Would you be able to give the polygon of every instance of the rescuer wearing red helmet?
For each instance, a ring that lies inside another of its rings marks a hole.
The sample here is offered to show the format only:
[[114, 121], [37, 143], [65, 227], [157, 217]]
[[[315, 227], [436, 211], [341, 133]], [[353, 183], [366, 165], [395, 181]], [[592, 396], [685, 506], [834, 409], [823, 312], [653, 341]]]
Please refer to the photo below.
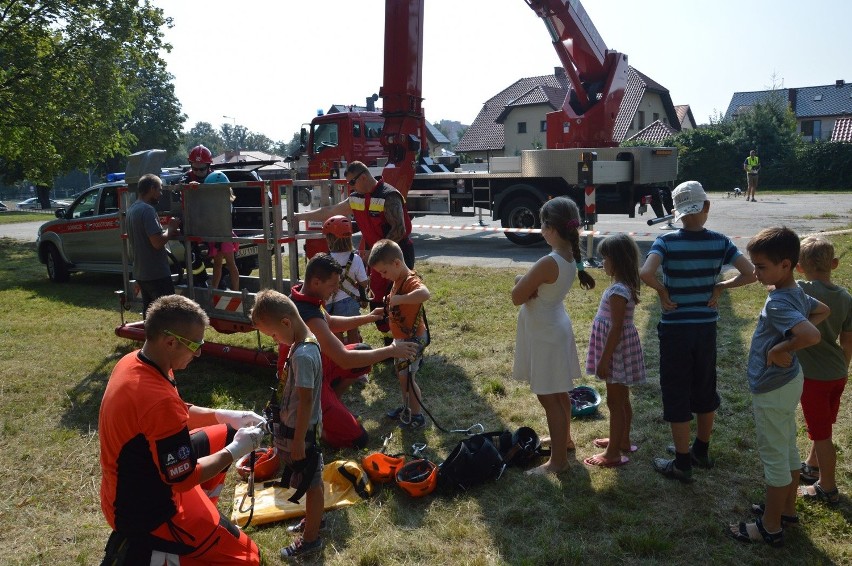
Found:
[[[181, 178], [178, 183], [182, 184], [199, 183], [203, 183], [207, 177], [211, 172], [211, 167], [213, 160], [212, 152], [205, 145], [197, 145], [190, 150], [188, 157], [190, 168]], [[198, 242], [192, 242], [190, 247], [191, 251], [191, 262], [195, 286], [205, 286], [208, 278], [205, 265], [203, 261], [200, 248]]]
[[190, 169], [185, 176], [184, 183], [195, 182], [203, 183], [210, 171], [213, 160], [212, 152], [208, 148], [203, 145], [199, 145], [192, 148], [189, 153], [188, 160], [190, 165]]
[[[334, 215], [353, 216], [361, 231], [362, 237], [360, 247], [367, 253], [376, 242], [382, 239], [390, 239], [397, 243], [403, 251], [405, 263], [412, 270], [414, 266], [414, 250], [410, 235], [412, 230], [410, 217], [406, 208], [405, 199], [397, 189], [372, 175], [366, 165], [359, 161], [353, 161], [346, 169], [345, 176], [351, 189], [350, 196], [339, 203], [308, 212], [297, 213], [295, 217], [296, 221], [323, 221]], [[376, 273], [370, 272], [370, 288], [374, 297], [370, 303], [371, 308], [382, 306], [382, 300], [390, 288], [389, 283]], [[387, 319], [383, 318], [376, 323], [377, 328], [385, 334], [385, 343], [389, 344], [393, 340], [390, 334]]]
[[143, 347], [122, 357], [113, 370], [106, 386], [99, 412], [100, 463], [102, 474], [100, 493], [102, 512], [113, 531], [106, 546], [104, 564], [154, 564], [221, 564], [260, 564], [257, 545], [218, 511], [216, 505], [229, 465], [258, 447], [264, 434], [264, 418], [252, 412], [204, 408], [184, 403], [176, 387], [174, 371], [183, 369], [200, 354], [205, 330], [209, 322], [207, 315], [196, 303], [181, 295], [167, 295], [152, 302], [145, 323], [145, 341]]

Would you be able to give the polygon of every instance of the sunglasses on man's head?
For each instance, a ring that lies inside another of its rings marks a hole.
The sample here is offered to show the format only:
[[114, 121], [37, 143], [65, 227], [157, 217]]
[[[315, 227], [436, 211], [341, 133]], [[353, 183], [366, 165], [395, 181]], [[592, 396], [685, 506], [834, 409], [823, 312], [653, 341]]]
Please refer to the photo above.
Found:
[[164, 330], [163, 333], [174, 338], [183, 345], [187, 347], [190, 351], [194, 353], [203, 346], [204, 342], [203, 338], [200, 342], [196, 342], [179, 335], [168, 330]]

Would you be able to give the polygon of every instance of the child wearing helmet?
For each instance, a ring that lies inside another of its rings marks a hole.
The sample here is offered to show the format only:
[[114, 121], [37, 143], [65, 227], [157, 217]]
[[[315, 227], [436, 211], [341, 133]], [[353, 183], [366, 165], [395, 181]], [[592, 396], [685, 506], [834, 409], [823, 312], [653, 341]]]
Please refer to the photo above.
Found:
[[[367, 290], [369, 286], [369, 280], [363, 260], [354, 249], [352, 242], [352, 228], [350, 218], [340, 215], [336, 215], [327, 219], [323, 224], [322, 231], [326, 238], [330, 254], [343, 268], [340, 278], [339, 289], [326, 301], [326, 309], [329, 314], [340, 316], [356, 316], [360, 314], [360, 309], [367, 306]], [[356, 344], [361, 342], [361, 335], [357, 327], [345, 333], [341, 332], [335, 335], [345, 344]]]
[[[208, 242], [209, 255], [213, 260], [213, 274], [211, 284], [211, 289], [218, 289], [222, 276], [223, 263], [227, 264], [231, 290], [236, 291], [240, 290], [240, 275], [236, 263], [234, 254], [239, 248], [239, 244], [235, 242]], [[204, 180], [204, 184], [221, 183], [230, 183], [228, 178], [222, 171], [213, 171]], [[229, 188], [230, 192], [230, 202], [233, 203], [236, 198], [232, 189]], [[236, 233], [232, 232], [232, 236], [236, 237]]]

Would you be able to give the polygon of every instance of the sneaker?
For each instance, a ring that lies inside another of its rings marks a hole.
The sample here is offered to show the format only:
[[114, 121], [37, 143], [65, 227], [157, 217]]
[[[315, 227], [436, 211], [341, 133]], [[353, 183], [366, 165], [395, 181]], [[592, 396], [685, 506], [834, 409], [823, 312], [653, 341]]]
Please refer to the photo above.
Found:
[[386, 417], [391, 420], [398, 420], [405, 409], [403, 408], [405, 407], [400, 406], [393, 410], [386, 413]]
[[654, 458], [653, 463], [654, 469], [666, 477], [672, 479], [676, 479], [684, 483], [692, 483], [692, 470], [681, 470], [675, 466], [675, 460], [671, 459], [672, 460], [661, 458]]
[[365, 385], [369, 383], [369, 374], [362, 374], [362, 375], [357, 378], [356, 377], [356, 382]]
[[676, 230], [677, 228], [672, 222], [668, 222], [668, 223], [660, 227], [661, 230]]
[[[709, 455], [699, 456], [694, 453], [692, 447], [690, 447], [689, 452], [691, 456], [692, 465], [702, 468], [706, 469], [710, 469], [714, 467], [715, 462]], [[676, 454], [675, 446], [670, 444], [667, 448], [667, 452], [672, 455]]]
[[289, 560], [296, 559], [319, 552], [323, 547], [324, 544], [322, 539], [318, 537], [315, 541], [309, 542], [305, 542], [303, 538], [299, 537], [295, 541], [285, 548], [281, 549], [280, 554], [282, 560]]
[[[304, 532], [305, 524], [305, 518], [303, 517], [297, 524], [291, 525], [286, 528], [287, 532], [293, 534], [300, 534]], [[325, 517], [323, 517], [320, 524], [319, 531], [323, 532], [327, 530], [327, 526]]]
[[417, 429], [422, 428], [426, 426], [426, 422], [424, 414], [416, 414], [411, 416], [411, 423], [405, 423], [401, 422], [399, 426], [402, 428]]

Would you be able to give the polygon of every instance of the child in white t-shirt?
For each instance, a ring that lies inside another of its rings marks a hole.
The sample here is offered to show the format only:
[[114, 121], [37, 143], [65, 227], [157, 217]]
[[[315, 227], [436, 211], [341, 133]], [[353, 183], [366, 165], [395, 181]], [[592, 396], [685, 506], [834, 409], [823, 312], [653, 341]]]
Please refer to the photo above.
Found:
[[[338, 290], [326, 300], [326, 309], [329, 314], [337, 316], [356, 316], [360, 314], [360, 310], [367, 306], [367, 290], [369, 286], [369, 280], [363, 260], [353, 246], [352, 241], [352, 228], [350, 218], [340, 215], [329, 217], [324, 223], [322, 230], [326, 238], [331, 256], [343, 267]], [[356, 344], [362, 341], [358, 327], [344, 333], [337, 334], [338, 338], [345, 344]]]

